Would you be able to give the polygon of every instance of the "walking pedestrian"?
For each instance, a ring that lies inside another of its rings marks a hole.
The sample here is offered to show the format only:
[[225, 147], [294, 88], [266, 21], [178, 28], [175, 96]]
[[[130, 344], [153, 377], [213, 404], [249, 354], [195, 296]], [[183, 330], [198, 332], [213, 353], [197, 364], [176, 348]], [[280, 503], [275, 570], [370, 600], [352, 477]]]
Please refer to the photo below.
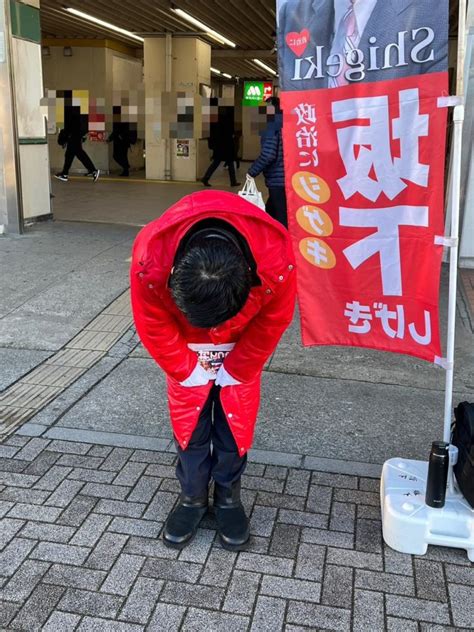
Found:
[[209, 180], [222, 161], [228, 166], [228, 170], [230, 182], [230, 186], [235, 187], [240, 185], [236, 178], [235, 167], [236, 156], [235, 151], [233, 108], [226, 108], [220, 114], [218, 122], [211, 125], [211, 132], [208, 140], [209, 148], [213, 151], [212, 160], [204, 176], [201, 181], [206, 186], [211, 186]]
[[269, 195], [266, 205], [266, 211], [275, 219], [286, 227], [288, 223], [287, 216], [287, 205], [285, 189], [284, 157], [282, 136], [283, 118], [279, 99], [271, 96], [267, 101], [267, 114], [269, 118], [266, 128], [261, 135], [261, 153], [248, 170], [248, 175], [254, 178], [263, 172]]
[[74, 111], [75, 108], [72, 108], [73, 111], [67, 112], [65, 118], [65, 127], [60, 132], [58, 136], [58, 144], [66, 148], [64, 165], [62, 171], [54, 176], [59, 180], [63, 182], [67, 182], [70, 169], [75, 158], [81, 161], [87, 171], [86, 175], [92, 178], [95, 183], [100, 175], [100, 170], [96, 168], [94, 164], [82, 146], [84, 137], [87, 135], [87, 127], [83, 125], [83, 118], [79, 112]]
[[131, 129], [130, 123], [123, 121], [121, 122], [114, 123], [113, 127], [113, 131], [108, 140], [109, 142], [113, 142], [113, 158], [122, 169], [121, 177], [129, 177], [130, 165], [128, 158], [128, 153], [130, 148], [136, 141], [136, 131]]
[[240, 499], [241, 477], [246, 467], [247, 451], [251, 447], [259, 404], [261, 375], [265, 363], [292, 319], [296, 292], [295, 265], [288, 232], [256, 206], [229, 192], [202, 191], [185, 197], [140, 232], [134, 244], [131, 269], [132, 308], [137, 331], [144, 345], [166, 374], [170, 413], [178, 456], [176, 472], [181, 488], [181, 495], [165, 524], [163, 538], [166, 546], [181, 549], [190, 542], [208, 508], [209, 483], [214, 480], [214, 507], [218, 532], [224, 548], [240, 551], [249, 540], [249, 522]]

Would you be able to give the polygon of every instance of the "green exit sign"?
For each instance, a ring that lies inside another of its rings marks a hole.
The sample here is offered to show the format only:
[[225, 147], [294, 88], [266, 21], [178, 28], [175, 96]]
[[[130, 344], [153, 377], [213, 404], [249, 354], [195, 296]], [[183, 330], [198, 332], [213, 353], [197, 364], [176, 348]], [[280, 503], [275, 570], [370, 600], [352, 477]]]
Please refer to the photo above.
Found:
[[243, 106], [257, 106], [264, 104], [265, 100], [273, 95], [273, 86], [271, 82], [248, 81], [244, 82]]

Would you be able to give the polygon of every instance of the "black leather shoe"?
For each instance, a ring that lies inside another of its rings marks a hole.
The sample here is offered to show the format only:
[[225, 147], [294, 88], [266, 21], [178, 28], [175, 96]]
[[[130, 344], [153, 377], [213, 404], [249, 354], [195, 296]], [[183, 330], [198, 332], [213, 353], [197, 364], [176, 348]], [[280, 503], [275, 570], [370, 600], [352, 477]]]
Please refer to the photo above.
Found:
[[249, 522], [240, 499], [240, 480], [233, 484], [231, 488], [225, 487], [215, 483], [214, 494], [214, 508], [218, 530], [222, 545], [225, 549], [232, 550], [241, 550], [245, 549], [250, 537], [250, 531]]
[[178, 504], [169, 515], [165, 524], [163, 532], [163, 540], [165, 545], [171, 548], [181, 549], [191, 542], [203, 517], [207, 514], [208, 504], [208, 499], [207, 494], [199, 497], [191, 497], [181, 494]]

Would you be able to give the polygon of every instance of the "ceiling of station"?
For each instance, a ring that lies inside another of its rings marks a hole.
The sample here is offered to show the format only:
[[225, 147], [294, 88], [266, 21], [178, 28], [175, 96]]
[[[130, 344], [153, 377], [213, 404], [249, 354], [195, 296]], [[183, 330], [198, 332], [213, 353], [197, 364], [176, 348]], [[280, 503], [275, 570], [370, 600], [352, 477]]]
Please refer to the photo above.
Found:
[[[76, 9], [144, 37], [167, 33], [180, 34], [195, 34], [197, 29], [171, 10], [172, 6], [183, 10], [237, 44], [236, 49], [230, 49], [203, 35], [213, 47], [213, 65], [223, 72], [242, 77], [269, 78], [269, 73], [256, 67], [251, 59], [256, 56], [276, 71], [276, 55], [269, 56], [274, 46], [274, 33], [276, 26], [276, 0], [172, 0], [134, 0], [130, 2], [115, 0], [66, 0], [41, 0], [41, 24], [44, 38], [77, 39], [116, 39], [134, 48], [142, 48], [139, 42], [65, 12], [65, 6]], [[221, 57], [219, 51], [229, 51], [230, 57]], [[256, 51], [263, 53], [257, 56]]]
[[[196, 34], [196, 28], [174, 13], [172, 7], [182, 9], [237, 44], [236, 49], [230, 49], [201, 34], [213, 47], [212, 65], [222, 71], [235, 76], [260, 79], [269, 78], [269, 73], [260, 69], [251, 61], [253, 57], [259, 58], [276, 71], [277, 66], [276, 55], [271, 52], [274, 47], [274, 33], [276, 26], [276, 0], [172, 0], [134, 0], [129, 2], [118, 0], [66, 0], [41, 0], [41, 17], [43, 36], [47, 38], [76, 39], [116, 39], [136, 49], [142, 48], [139, 42], [74, 16], [65, 11], [65, 6], [76, 9], [144, 37], [167, 33], [180, 34]], [[450, 0], [450, 36], [454, 38], [457, 34], [457, 16], [459, 0]]]

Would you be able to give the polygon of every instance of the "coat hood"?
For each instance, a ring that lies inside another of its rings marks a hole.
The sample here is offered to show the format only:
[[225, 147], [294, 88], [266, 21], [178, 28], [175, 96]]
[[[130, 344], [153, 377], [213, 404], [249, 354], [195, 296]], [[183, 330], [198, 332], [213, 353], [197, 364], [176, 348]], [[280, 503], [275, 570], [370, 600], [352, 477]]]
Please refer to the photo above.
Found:
[[278, 284], [277, 270], [292, 256], [286, 230], [261, 209], [237, 195], [229, 192], [207, 190], [187, 195], [167, 210], [161, 217], [144, 227], [137, 237], [134, 246], [134, 261], [139, 262], [140, 274], [147, 276], [147, 281], [159, 286], [165, 286], [171, 270], [178, 245], [187, 232], [196, 222], [209, 218], [218, 218], [228, 222], [246, 239], [257, 265], [257, 275], [270, 286]]

